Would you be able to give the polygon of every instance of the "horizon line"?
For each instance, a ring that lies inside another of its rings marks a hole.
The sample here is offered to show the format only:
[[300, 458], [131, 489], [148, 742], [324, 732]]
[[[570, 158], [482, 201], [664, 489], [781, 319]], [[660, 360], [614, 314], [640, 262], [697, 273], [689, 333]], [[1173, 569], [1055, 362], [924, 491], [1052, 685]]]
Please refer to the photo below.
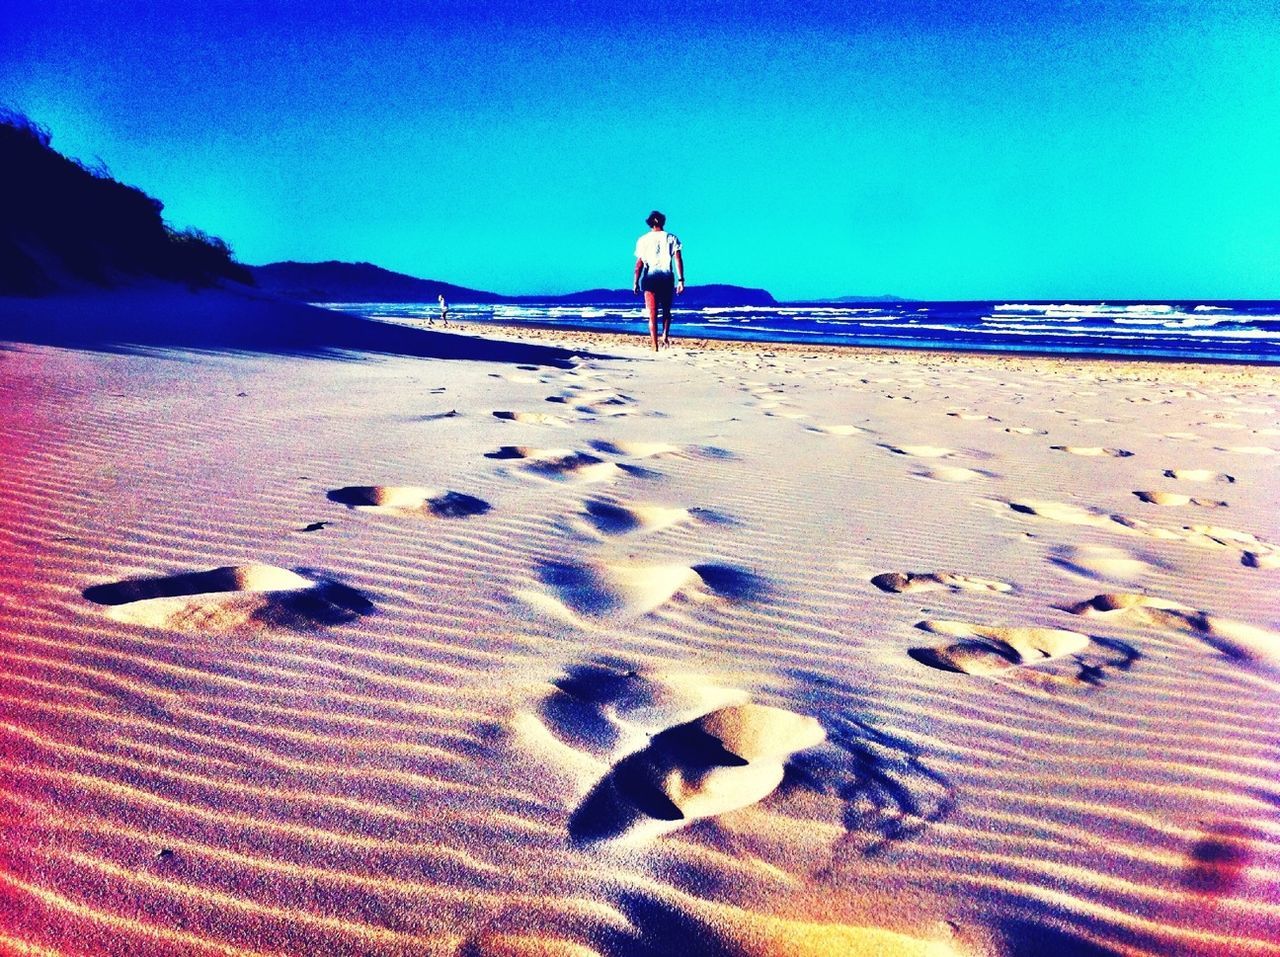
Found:
[[[825, 296], [815, 295], [781, 298], [776, 296], [765, 286], [750, 286], [735, 282], [709, 281], [686, 285], [688, 289], [716, 286], [762, 291], [773, 297], [778, 304], [800, 304], [834, 302], [843, 299], [856, 299], [871, 303], [883, 302], [932, 303], [1070, 304], [1080, 302], [1098, 304], [1125, 304], [1195, 302], [1202, 304], [1217, 303], [1280, 303], [1280, 291], [1273, 297], [1193, 296], [1116, 296], [1066, 295], [1043, 297], [1022, 296], [946, 297], [917, 297], [886, 293], [877, 295], [843, 293]], [[260, 264], [240, 263], [250, 269], [287, 264], [307, 266], [329, 265], [368, 266], [417, 281], [442, 284], [501, 298], [535, 299], [541, 297], [556, 298], [598, 290], [613, 292], [625, 290], [626, 286], [602, 284], [588, 286], [563, 292], [509, 293], [480, 288], [449, 280], [420, 276], [395, 270], [367, 260], [302, 260], [284, 259]]]

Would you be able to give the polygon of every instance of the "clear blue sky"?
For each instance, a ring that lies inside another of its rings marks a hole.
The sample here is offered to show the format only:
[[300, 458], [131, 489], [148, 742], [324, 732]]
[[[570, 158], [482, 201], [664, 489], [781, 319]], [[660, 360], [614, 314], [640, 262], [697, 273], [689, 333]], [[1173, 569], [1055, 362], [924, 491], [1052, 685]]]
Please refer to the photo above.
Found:
[[892, 293], [931, 298], [1029, 297], [1280, 297], [1280, 7], [1272, 0], [1127, 0], [923, 2], [559, 2], [519, 4], [333, 2], [275, 3], [8, 0], [0, 26], [0, 100], [51, 127], [56, 148], [89, 161], [100, 157], [117, 177], [162, 198], [172, 223], [200, 226], [229, 240], [243, 261], [346, 259], [497, 291], [541, 293], [629, 283], [632, 245], [650, 208], [662, 208], [685, 244], [690, 279], [765, 286], [781, 297]]

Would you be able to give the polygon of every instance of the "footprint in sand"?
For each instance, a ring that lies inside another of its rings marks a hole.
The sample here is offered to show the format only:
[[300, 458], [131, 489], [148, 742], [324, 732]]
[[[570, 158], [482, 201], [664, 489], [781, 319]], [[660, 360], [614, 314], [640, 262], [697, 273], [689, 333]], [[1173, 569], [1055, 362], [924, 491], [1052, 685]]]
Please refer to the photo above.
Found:
[[1174, 532], [1121, 516], [1098, 510], [1076, 505], [1038, 500], [1024, 500], [1005, 503], [1014, 511], [1062, 524], [1102, 528], [1118, 532], [1126, 530], [1139, 533], [1149, 533], [1149, 537], [1177, 540], [1182, 537]]
[[619, 503], [596, 499], [583, 502], [579, 526], [600, 535], [615, 536], [652, 533], [685, 524], [696, 523], [731, 524], [731, 520], [713, 511], [700, 508], [686, 508], [647, 504]]
[[822, 743], [827, 735], [817, 719], [775, 707], [749, 703], [721, 708], [688, 722], [665, 729], [654, 736], [647, 747], [620, 760], [584, 799], [569, 819], [569, 833], [576, 841], [595, 842], [628, 836], [634, 839], [651, 838], [677, 829], [699, 819], [716, 816], [756, 804], [771, 795], [782, 782], [790, 756]]
[[1140, 535], [1157, 540], [1184, 542], [1202, 547], [1240, 549], [1242, 565], [1263, 569], [1280, 568], [1280, 547], [1251, 534], [1222, 526], [1197, 524], [1182, 526], [1176, 530], [1155, 525], [1143, 520], [1067, 504], [1035, 501], [1008, 502], [1009, 507], [1015, 511], [1066, 524], [1081, 525]]
[[993, 472], [958, 466], [941, 466], [931, 469], [926, 468], [911, 472], [914, 477], [928, 480], [952, 483], [965, 482], [980, 478], [992, 478], [999, 477]]
[[447, 518], [461, 518], [487, 513], [491, 508], [490, 504], [477, 497], [453, 491], [440, 492], [417, 486], [351, 486], [328, 491], [327, 499], [351, 508], [400, 515], [414, 515]]
[[598, 379], [604, 376], [604, 372], [589, 365], [586, 359], [575, 357], [570, 361], [575, 363], [575, 368], [569, 371], [563, 372], [558, 378], [565, 381]]
[[484, 457], [499, 460], [520, 460], [558, 454], [568, 454], [573, 450], [561, 449], [542, 449], [526, 446], [503, 446], [491, 452], [484, 453]]
[[639, 458], [685, 457], [684, 449], [670, 443], [660, 442], [628, 441], [619, 440], [614, 441], [597, 440], [589, 443], [593, 449], [612, 455]]
[[610, 658], [568, 667], [563, 675], [551, 682], [554, 688], [541, 703], [538, 716], [540, 724], [560, 743], [602, 759], [640, 750], [654, 733], [726, 706], [746, 703], [750, 698], [744, 691], [724, 688], [685, 673], [662, 676], [647, 674]]
[[863, 434], [869, 434], [869, 430], [852, 425], [846, 424], [832, 424], [828, 425], [817, 425], [809, 426], [805, 429], [811, 432], [836, 436], [849, 436]]
[[1144, 626], [1191, 635], [1210, 645], [1230, 659], [1280, 668], [1280, 632], [1249, 624], [1215, 616], [1176, 602], [1143, 594], [1107, 593], [1063, 609], [1073, 614], [1119, 621], [1127, 625]]
[[632, 458], [712, 459], [725, 460], [737, 458], [736, 453], [720, 447], [699, 445], [679, 446], [664, 442], [619, 440], [594, 440], [588, 444], [595, 450], [611, 455]]
[[1142, 655], [1135, 647], [1116, 639], [1085, 635], [1074, 631], [1035, 627], [988, 626], [957, 621], [927, 620], [916, 624], [920, 630], [960, 640], [939, 645], [910, 648], [908, 653], [913, 659], [932, 668], [971, 675], [1008, 677], [1036, 688], [1050, 690], [1102, 684], [1111, 672], [1128, 670]]
[[345, 622], [373, 612], [373, 605], [357, 590], [323, 578], [306, 577], [290, 570], [264, 564], [250, 564], [168, 576], [134, 579], [89, 587], [82, 594], [87, 600], [110, 608], [108, 615], [115, 620], [152, 627], [197, 632], [227, 632], [251, 625], [302, 629]]
[[625, 405], [635, 401], [632, 397], [604, 389], [593, 389], [583, 386], [570, 386], [566, 391], [545, 398], [548, 402], [573, 405], [588, 405], [592, 406], [605, 405]]
[[656, 473], [634, 466], [607, 461], [589, 453], [564, 449], [534, 449], [526, 447], [505, 446], [486, 455], [491, 458], [521, 460], [521, 474], [553, 482], [567, 482], [585, 484], [614, 481], [629, 475], [652, 478]]
[[1162, 473], [1165, 477], [1183, 481], [1202, 482], [1208, 482], [1212, 481], [1230, 483], [1237, 481], [1233, 476], [1208, 469], [1167, 469]]
[[568, 454], [528, 460], [523, 467], [525, 473], [550, 481], [584, 483], [582, 484], [614, 481], [630, 474], [650, 476], [655, 473], [632, 466], [621, 465], [584, 452], [572, 452]]
[[1190, 525], [1183, 528], [1186, 535], [1185, 540], [1194, 544], [1212, 547], [1237, 548], [1241, 550], [1241, 563], [1249, 567], [1268, 569], [1280, 567], [1280, 547], [1260, 539], [1253, 534], [1215, 525]]
[[1047, 430], [1024, 426], [1022, 427], [1007, 427], [1002, 430], [1005, 432], [1017, 435], [1048, 435]]
[[1089, 636], [1073, 631], [1043, 628], [986, 626], [947, 620], [928, 620], [917, 623], [916, 627], [926, 632], [962, 639], [957, 642], [937, 646], [910, 648], [908, 654], [914, 659], [933, 668], [973, 675], [987, 675], [1002, 672], [1016, 666], [1033, 664], [1080, 653], [1090, 645]]
[[518, 422], [524, 424], [532, 424], [559, 427], [569, 427], [569, 422], [560, 416], [544, 413], [509, 411], [493, 411], [493, 416], [501, 420]]
[[1198, 506], [1211, 508], [1228, 507], [1228, 503], [1224, 501], [1193, 497], [1185, 494], [1158, 490], [1137, 490], [1132, 493], [1145, 503], [1171, 507], [1184, 506], [1190, 504]]
[[944, 458], [957, 454], [955, 450], [947, 448], [927, 445], [911, 445], [897, 446], [879, 442], [879, 446], [894, 454], [910, 457], [923, 458]]
[[1092, 447], [1083, 447], [1059, 445], [1049, 447], [1053, 450], [1064, 451], [1078, 456], [1093, 457], [1104, 456], [1121, 458], [1134, 456], [1132, 451], [1116, 448]]
[[1217, 447], [1216, 451], [1257, 456], [1271, 456], [1277, 454], [1277, 450], [1271, 447], [1259, 446], [1236, 446], [1234, 447]]
[[1245, 566], [1267, 569], [1280, 567], [1280, 553], [1273, 548], [1267, 551], [1243, 551], [1241, 561]]
[[789, 757], [826, 740], [826, 732], [816, 719], [779, 708], [752, 703], [746, 693], [685, 678], [667, 681], [607, 663], [571, 667], [542, 705], [538, 729], [526, 729], [526, 740], [542, 730], [564, 750], [581, 749], [610, 763], [571, 814], [567, 829], [575, 842], [590, 843], [620, 839], [633, 843], [652, 839], [696, 821], [756, 804], [769, 796], [782, 781]]
[[626, 563], [584, 563], [547, 561], [537, 567], [537, 576], [547, 591], [521, 591], [517, 596], [536, 608], [579, 626], [620, 621], [644, 616], [677, 599], [699, 602], [722, 600], [739, 601], [759, 599], [767, 593], [767, 582], [753, 573], [730, 565], [714, 563], [645, 565]]
[[1002, 581], [962, 575], [948, 572], [920, 573], [897, 572], [875, 575], [870, 582], [882, 591], [894, 593], [908, 593], [946, 588], [955, 591], [977, 591], [1008, 592], [1012, 590], [1012, 585]]
[[947, 416], [956, 418], [962, 421], [978, 421], [1001, 422], [999, 418], [986, 414], [982, 413], [959, 411], [951, 411], [946, 413]]
[[605, 390], [588, 391], [584, 389], [579, 391], [571, 391], [547, 397], [546, 401], [569, 405], [575, 412], [594, 417], [615, 417], [633, 414], [626, 408], [635, 401], [627, 396]]
[[1168, 567], [1164, 562], [1153, 556], [1145, 556], [1115, 547], [1088, 544], [1079, 546], [1065, 545], [1057, 547], [1049, 559], [1051, 563], [1077, 576], [1093, 580], [1106, 581], [1135, 582], [1149, 576], [1154, 572]]

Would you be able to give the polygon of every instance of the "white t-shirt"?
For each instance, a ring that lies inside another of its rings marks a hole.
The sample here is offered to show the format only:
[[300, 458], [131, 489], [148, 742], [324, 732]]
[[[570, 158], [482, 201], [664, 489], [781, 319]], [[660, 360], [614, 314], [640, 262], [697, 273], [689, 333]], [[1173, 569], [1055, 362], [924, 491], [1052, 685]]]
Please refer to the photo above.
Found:
[[643, 261], [650, 273], [672, 273], [675, 253], [681, 249], [680, 241], [675, 235], [664, 231], [649, 230], [637, 240], [635, 254], [636, 259]]

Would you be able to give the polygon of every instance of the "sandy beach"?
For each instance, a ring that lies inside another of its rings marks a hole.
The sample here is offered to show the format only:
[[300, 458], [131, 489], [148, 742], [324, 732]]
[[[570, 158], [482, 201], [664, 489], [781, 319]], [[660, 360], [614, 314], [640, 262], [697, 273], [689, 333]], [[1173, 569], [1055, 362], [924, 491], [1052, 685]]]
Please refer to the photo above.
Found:
[[[642, 340], [470, 327], [453, 331], [455, 357], [118, 345], [109, 349], [30, 341], [0, 349], [0, 830], [0, 954], [653, 955], [1280, 955], [1280, 481], [1280, 371], [1263, 367], [683, 343], [655, 356]], [[563, 349], [564, 361], [478, 360], [488, 338]]]

